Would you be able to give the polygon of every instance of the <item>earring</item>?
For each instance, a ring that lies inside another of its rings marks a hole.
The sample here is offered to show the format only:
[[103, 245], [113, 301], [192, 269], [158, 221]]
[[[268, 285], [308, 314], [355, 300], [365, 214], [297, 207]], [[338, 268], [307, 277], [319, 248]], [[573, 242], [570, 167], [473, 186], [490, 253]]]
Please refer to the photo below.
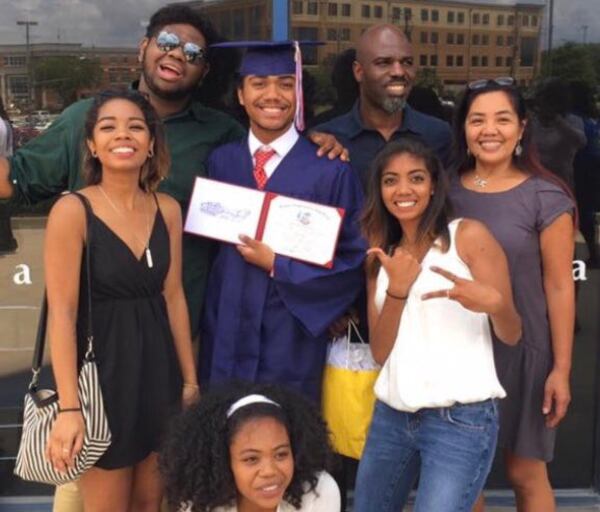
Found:
[[471, 156], [471, 152], [469, 148], [467, 147], [466, 151], [467, 157], [470, 157]]
[[516, 146], [514, 151], [514, 155], [517, 157], [521, 156], [523, 149], [521, 144], [520, 141], [519, 141]]

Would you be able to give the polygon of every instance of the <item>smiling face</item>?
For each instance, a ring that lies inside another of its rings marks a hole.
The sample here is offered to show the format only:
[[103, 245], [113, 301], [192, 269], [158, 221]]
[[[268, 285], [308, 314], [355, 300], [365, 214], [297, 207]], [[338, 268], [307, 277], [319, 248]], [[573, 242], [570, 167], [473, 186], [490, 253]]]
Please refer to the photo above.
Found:
[[125, 99], [118, 98], [107, 101], [99, 108], [97, 121], [94, 126], [92, 138], [86, 141], [91, 153], [96, 155], [104, 169], [109, 169], [121, 171], [131, 170], [137, 172], [145, 162], [153, 145], [151, 134], [141, 109], [132, 102]]
[[374, 28], [370, 31], [366, 31], [360, 41], [357, 52], [357, 60], [354, 64], [354, 74], [360, 89], [361, 101], [372, 107], [381, 109], [390, 114], [403, 109], [416, 75], [412, 46], [403, 33], [394, 27], [383, 26]]
[[287, 131], [294, 120], [296, 96], [295, 89], [295, 75], [284, 75], [262, 76], [251, 75], [243, 78], [242, 84], [238, 89], [238, 97], [240, 104], [244, 106], [250, 120], [250, 126], [255, 136], [263, 143], [269, 143]]
[[[177, 100], [185, 98], [197, 88], [199, 83], [208, 71], [208, 62], [202, 58], [192, 62], [188, 62], [180, 45], [168, 51], [163, 51], [157, 45], [156, 35], [151, 38], [145, 38], [140, 45], [140, 59], [142, 63], [142, 81], [140, 85], [141, 90], [147, 89], [160, 98], [168, 100]], [[202, 33], [192, 26], [185, 24], [172, 24], [161, 28], [161, 30], [177, 36], [181, 44], [192, 43], [201, 48], [206, 48], [206, 41]]]
[[479, 94], [473, 101], [468, 111], [465, 122], [465, 132], [466, 142], [469, 150], [479, 164], [488, 165], [502, 165], [510, 163], [513, 157], [514, 151], [523, 134], [525, 123], [520, 120], [514, 107], [507, 94], [501, 90]]
[[390, 214], [396, 218], [401, 224], [409, 222], [418, 224], [429, 204], [434, 190], [434, 185], [430, 174], [423, 159], [407, 153], [403, 153], [392, 157], [382, 171], [380, 184], [383, 203]]
[[251, 510], [255, 511], [274, 512], [281, 501], [287, 488], [292, 480], [294, 471], [294, 461], [290, 441], [286, 427], [282, 423], [271, 417], [263, 417], [250, 420], [243, 424], [234, 436], [230, 445], [231, 467], [238, 493], [238, 511], [243, 512]]

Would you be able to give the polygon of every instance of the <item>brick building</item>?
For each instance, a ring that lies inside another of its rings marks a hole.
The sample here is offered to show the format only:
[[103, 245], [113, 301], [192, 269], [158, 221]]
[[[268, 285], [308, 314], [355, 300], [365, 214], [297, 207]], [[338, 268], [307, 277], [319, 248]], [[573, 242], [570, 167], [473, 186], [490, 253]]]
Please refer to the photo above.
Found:
[[[524, 85], [530, 84], [540, 65], [540, 38], [544, 5], [520, 3], [506, 5], [436, 0], [291, 0], [290, 5], [290, 35], [296, 39], [324, 40], [324, 46], [308, 51], [305, 64], [319, 64], [330, 61], [343, 50], [352, 47], [363, 30], [374, 23], [388, 22], [400, 26], [412, 40], [419, 67], [433, 68], [446, 86], [461, 85], [476, 78], [511, 75]], [[249, 39], [269, 39], [271, 31], [271, 0], [195, 0], [190, 2], [181, 2], [206, 12], [222, 34], [232, 40]]]
[[[23, 44], [5, 45], [0, 45], [0, 93], [6, 105], [26, 106], [28, 110], [40, 109], [61, 110], [63, 106], [60, 100], [53, 90], [46, 84], [37, 81], [33, 72], [33, 94], [32, 93], [28, 70], [27, 47]], [[35, 68], [36, 63], [45, 58], [64, 56], [98, 60], [102, 70], [102, 77], [98, 89], [103, 89], [109, 87], [128, 85], [131, 81], [139, 77], [139, 64], [137, 60], [138, 48], [96, 47], [85, 47], [80, 44], [59, 43], [30, 44], [29, 50], [31, 55], [31, 67]], [[81, 90], [79, 94], [83, 95], [91, 91]], [[36, 99], [32, 104], [31, 100], [32, 96]]]

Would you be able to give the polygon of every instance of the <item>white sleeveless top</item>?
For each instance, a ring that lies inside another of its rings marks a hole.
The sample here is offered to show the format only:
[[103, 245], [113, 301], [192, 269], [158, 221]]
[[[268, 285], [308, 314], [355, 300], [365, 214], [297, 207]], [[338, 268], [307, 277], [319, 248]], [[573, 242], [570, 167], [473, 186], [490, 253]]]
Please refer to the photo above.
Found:
[[[489, 320], [486, 314], [469, 311], [457, 302], [444, 297], [424, 301], [420, 297], [427, 292], [449, 289], [454, 285], [445, 278], [429, 269], [433, 265], [447, 270], [460, 277], [473, 279], [469, 269], [459, 256], [456, 249], [456, 232], [461, 219], [457, 219], [449, 223], [450, 249], [444, 254], [437, 246], [431, 248], [423, 259], [421, 272], [412, 286], [402, 313], [399, 330], [393, 348], [380, 373], [375, 385], [375, 393], [378, 399], [397, 410], [413, 412], [426, 407], [446, 407], [458, 403], [471, 403], [493, 398], [504, 398], [506, 394], [497, 377], [495, 369]], [[386, 272], [382, 267], [376, 281], [375, 304], [379, 312], [383, 306], [389, 281]]]

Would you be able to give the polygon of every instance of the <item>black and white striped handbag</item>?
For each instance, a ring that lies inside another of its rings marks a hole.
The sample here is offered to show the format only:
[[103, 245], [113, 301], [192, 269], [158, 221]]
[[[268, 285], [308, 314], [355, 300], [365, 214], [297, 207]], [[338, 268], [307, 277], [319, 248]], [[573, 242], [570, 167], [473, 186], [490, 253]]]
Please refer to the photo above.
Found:
[[45, 459], [45, 451], [50, 432], [58, 413], [59, 405], [56, 391], [48, 389], [38, 389], [39, 375], [42, 364], [45, 341], [47, 318], [47, 300], [44, 296], [39, 322], [32, 366], [33, 376], [24, 400], [24, 413], [22, 434], [14, 472], [18, 476], [24, 479], [37, 482], [58, 485], [75, 480], [94, 465], [110, 445], [111, 435], [106, 415], [93, 349], [93, 342], [89, 237], [90, 237], [88, 205], [80, 194], [76, 194], [84, 203], [86, 211], [88, 240], [86, 254], [88, 318], [87, 335], [87, 349], [78, 379], [78, 391], [80, 404], [85, 424], [85, 433], [82, 449], [76, 457], [74, 467], [63, 473], [56, 471], [51, 463]]

